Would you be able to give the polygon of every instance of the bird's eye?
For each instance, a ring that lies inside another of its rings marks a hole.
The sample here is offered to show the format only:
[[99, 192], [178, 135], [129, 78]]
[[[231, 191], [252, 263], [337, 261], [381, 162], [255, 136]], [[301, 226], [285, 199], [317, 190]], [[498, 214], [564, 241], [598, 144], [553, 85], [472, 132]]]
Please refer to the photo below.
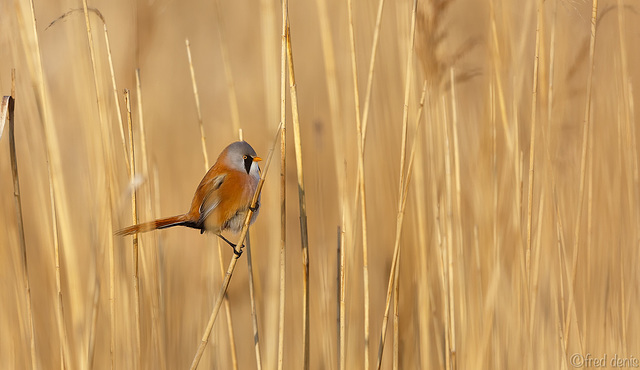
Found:
[[243, 159], [245, 159], [246, 161], [247, 158], [246, 154], [245, 156], [244, 154]]

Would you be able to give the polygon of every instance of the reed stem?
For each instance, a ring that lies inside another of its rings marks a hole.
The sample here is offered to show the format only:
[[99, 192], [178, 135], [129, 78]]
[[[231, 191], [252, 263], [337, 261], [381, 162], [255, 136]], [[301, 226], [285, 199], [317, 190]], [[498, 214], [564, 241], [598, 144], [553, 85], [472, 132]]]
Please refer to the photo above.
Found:
[[[227, 290], [236, 265], [240, 255], [234, 254], [230, 262], [222, 284], [218, 294], [211, 314], [200, 343], [190, 367], [193, 370], [197, 368], [208, 342], [216, 318]], [[251, 205], [247, 213], [240, 235], [237, 245], [240, 250], [242, 250], [243, 243], [247, 235], [250, 222], [253, 213], [252, 209], [255, 209], [269, 168], [277, 140], [280, 134], [281, 125], [278, 126], [273, 144], [270, 150], [265, 163], [265, 167], [252, 200]]]

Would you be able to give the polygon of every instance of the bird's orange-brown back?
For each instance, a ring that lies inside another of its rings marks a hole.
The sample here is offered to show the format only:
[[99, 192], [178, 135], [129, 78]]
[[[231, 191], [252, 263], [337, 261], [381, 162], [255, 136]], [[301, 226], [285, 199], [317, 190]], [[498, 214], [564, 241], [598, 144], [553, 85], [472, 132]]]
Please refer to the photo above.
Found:
[[[227, 169], [224, 172], [220, 171], [220, 163], [217, 162], [208, 172], [203, 179], [198, 187], [191, 205], [190, 214], [204, 222], [205, 229], [211, 232], [218, 233], [224, 229], [228, 221], [239, 213], [243, 213], [249, 208], [252, 197], [257, 185], [257, 181], [249, 176], [246, 172]], [[216, 186], [210, 185], [220, 180], [220, 184]], [[225, 173], [222, 179], [216, 174]]]

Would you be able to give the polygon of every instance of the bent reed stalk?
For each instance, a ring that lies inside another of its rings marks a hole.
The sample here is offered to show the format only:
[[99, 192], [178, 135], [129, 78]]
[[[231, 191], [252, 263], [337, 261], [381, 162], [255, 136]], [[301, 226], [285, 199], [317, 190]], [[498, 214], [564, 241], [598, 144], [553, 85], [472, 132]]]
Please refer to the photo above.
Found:
[[[201, 340], [201, 343], [196, 352], [190, 368], [192, 370], [197, 369], [199, 363], [206, 347], [216, 318], [227, 290], [236, 265], [240, 255], [234, 253], [226, 272], [225, 277], [221, 286], [213, 309]], [[273, 143], [266, 160], [265, 167], [252, 200], [251, 205], [247, 213], [237, 245], [241, 252], [248, 231], [251, 218], [264, 184], [265, 179], [269, 169], [277, 141], [279, 137], [282, 125], [279, 125]]]

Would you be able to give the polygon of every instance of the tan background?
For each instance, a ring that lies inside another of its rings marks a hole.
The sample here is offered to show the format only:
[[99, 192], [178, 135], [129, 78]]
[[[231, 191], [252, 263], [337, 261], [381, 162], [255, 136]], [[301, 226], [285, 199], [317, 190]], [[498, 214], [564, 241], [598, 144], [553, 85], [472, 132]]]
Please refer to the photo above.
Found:
[[[591, 109], [593, 139], [588, 150], [579, 243], [574, 236], [579, 206], [580, 171], [588, 73], [591, 3], [583, 0], [544, 2], [538, 92], [532, 224], [531, 275], [527, 274], [527, 204], [536, 10], [534, 1], [420, 1], [409, 114], [409, 147], [417, 140], [418, 149], [401, 240], [399, 333], [400, 369], [446, 367], [448, 322], [444, 304], [450, 288], [441, 263], [447, 244], [447, 224], [452, 230], [455, 361], [459, 369], [570, 368], [573, 353], [640, 359], [638, 292], [640, 223], [636, 117], [640, 34], [637, 4], [632, 1], [600, 1]], [[62, 286], [71, 368], [108, 368], [110, 334], [108, 241], [112, 234], [107, 221], [111, 214], [114, 230], [131, 224], [128, 182], [101, 21], [91, 14], [101, 104], [111, 134], [114, 172], [113, 205], [105, 206], [107, 177], [96, 93], [83, 13], [76, 11], [45, 30], [48, 24], [69, 10], [82, 8], [82, 2], [34, 1], [39, 51], [33, 48], [34, 37], [28, 1], [0, 2], [0, 94], [8, 95], [11, 88], [10, 68], [16, 68], [16, 136], [39, 369], [60, 367], [51, 213], [42, 116], [55, 126], [53, 157], [60, 158], [56, 173], [64, 183], [60, 226]], [[238, 134], [234, 133], [222, 48], [227, 49], [245, 139], [265, 159], [279, 120], [280, 3], [269, 1], [212, 1], [91, 1], [104, 15], [108, 29], [119, 99], [123, 88], [132, 89], [137, 138], [137, 99], [134, 70], [140, 68], [149, 169], [139, 193], [140, 220], [152, 219], [145, 207], [151, 203], [154, 216], [168, 216], [185, 212], [205, 169], [184, 38], [190, 39], [210, 162]], [[299, 104], [310, 241], [311, 369], [337, 368], [336, 239], [343, 212], [338, 177], [346, 182], [345, 214], [356, 223], [347, 225], [347, 369], [363, 368], [363, 289], [360, 215], [354, 207], [357, 149], [346, 1], [320, 0], [289, 3]], [[140, 258], [142, 368], [186, 368], [193, 358], [221, 282], [215, 236], [178, 228], [141, 236]], [[365, 154], [371, 314], [371, 362], [375, 365], [396, 228], [404, 85], [412, 5], [406, 0], [385, 3], [375, 73]], [[27, 368], [30, 362], [21, 256], [13, 202], [7, 127], [0, 141], [0, 368]], [[260, 217], [251, 230], [263, 367], [275, 368], [277, 355], [279, 239], [279, 163], [277, 152], [265, 186]], [[293, 135], [288, 127], [285, 369], [302, 367], [302, 264]], [[135, 367], [131, 238], [115, 237], [116, 275], [116, 367]], [[256, 368], [245, 253], [234, 275], [228, 292], [240, 369]], [[377, 2], [353, 0], [361, 110], [363, 106]], [[225, 310], [221, 310], [200, 368], [231, 368]], [[326, 5], [336, 69], [335, 75], [327, 74], [318, 9]], [[430, 81], [422, 126], [417, 136], [413, 134], [423, 79]], [[50, 111], [37, 100], [38, 51], [41, 57]], [[391, 321], [382, 367], [391, 368], [393, 338]], [[337, 80], [339, 106], [331, 106], [326, 81]], [[576, 284], [571, 284], [572, 261], [577, 244]], [[452, 66], [455, 74], [455, 107], [449, 81]], [[231, 250], [223, 245], [223, 264], [231, 258]], [[447, 149], [451, 166], [449, 188], [446, 169]], [[568, 313], [577, 314], [565, 332]], [[504, 95], [504, 121], [498, 90]], [[626, 27], [618, 27], [622, 11]]]

